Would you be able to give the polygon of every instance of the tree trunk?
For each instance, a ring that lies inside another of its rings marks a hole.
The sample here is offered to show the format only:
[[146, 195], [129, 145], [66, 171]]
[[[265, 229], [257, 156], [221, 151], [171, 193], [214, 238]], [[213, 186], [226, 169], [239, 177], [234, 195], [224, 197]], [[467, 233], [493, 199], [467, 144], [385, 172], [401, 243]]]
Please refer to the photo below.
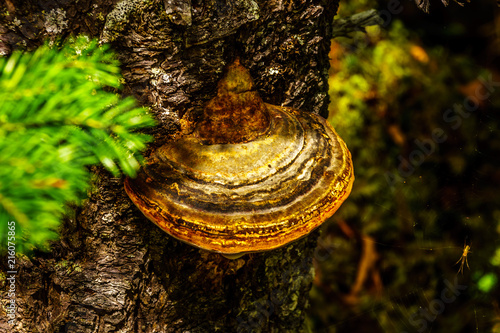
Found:
[[[96, 166], [93, 171], [97, 176], [88, 199], [63, 222], [60, 241], [54, 242], [51, 253], [37, 253], [31, 258], [19, 257], [17, 271], [17, 309], [15, 326], [8, 325], [5, 314], [0, 317], [0, 332], [287, 332], [302, 331], [309, 292], [314, 274], [312, 262], [316, 247], [317, 231], [294, 243], [274, 251], [247, 255], [235, 260], [194, 248], [172, 238], [152, 224], [136, 209], [123, 190], [123, 180], [114, 178]], [[294, 107], [326, 116], [328, 103], [328, 56], [332, 21], [338, 6], [338, 0], [165, 0], [81, 1], [51, 0], [6, 0], [0, 14], [0, 54], [8, 54], [15, 49], [34, 49], [45, 39], [84, 33], [112, 44], [121, 59], [126, 94], [132, 94], [143, 104], [151, 107], [160, 124], [150, 132], [156, 138], [149, 151], [178, 135], [181, 124], [196, 121], [202, 107], [215, 93], [215, 87], [226, 65], [237, 57], [249, 69], [264, 100], [269, 103]], [[1, 281], [2, 301], [5, 307], [7, 284], [5, 278]]]

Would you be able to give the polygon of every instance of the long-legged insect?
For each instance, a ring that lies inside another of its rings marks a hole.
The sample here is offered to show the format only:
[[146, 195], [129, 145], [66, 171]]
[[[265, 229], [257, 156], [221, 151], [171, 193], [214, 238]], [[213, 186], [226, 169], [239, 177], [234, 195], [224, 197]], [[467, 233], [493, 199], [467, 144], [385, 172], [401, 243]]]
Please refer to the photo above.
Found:
[[470, 248], [470, 246], [465, 243], [464, 244], [464, 249], [461, 257], [455, 264], [455, 265], [461, 262], [460, 268], [457, 274], [461, 272], [463, 276], [463, 271], [464, 263], [466, 264], [468, 269], [470, 270], [470, 266], [469, 268], [467, 257], [468, 253], [471, 253]]

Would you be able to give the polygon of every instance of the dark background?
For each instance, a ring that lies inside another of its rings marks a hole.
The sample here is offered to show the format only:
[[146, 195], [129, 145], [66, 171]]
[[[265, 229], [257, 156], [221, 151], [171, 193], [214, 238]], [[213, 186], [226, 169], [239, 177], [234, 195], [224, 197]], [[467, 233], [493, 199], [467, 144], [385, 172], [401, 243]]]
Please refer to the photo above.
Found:
[[[309, 328], [316, 332], [500, 332], [499, 286], [500, 266], [500, 127], [500, 11], [495, 1], [473, 1], [462, 6], [452, 2], [447, 8], [439, 1], [431, 1], [430, 14], [422, 13], [413, 2], [401, 1], [402, 12], [393, 16], [385, 28], [367, 28], [368, 34], [356, 33], [349, 38], [337, 38], [332, 42], [330, 81], [330, 122], [345, 140], [353, 155], [356, 178], [352, 194], [323, 230], [315, 261], [316, 273], [308, 321]], [[387, 3], [361, 1], [353, 4], [341, 3], [339, 16], [348, 16], [370, 8], [387, 9]], [[488, 98], [480, 98], [488, 79], [494, 83]], [[465, 245], [471, 246], [463, 270], [459, 272]], [[474, 111], [464, 111], [465, 101], [474, 101]], [[439, 142], [432, 138], [438, 133]]]

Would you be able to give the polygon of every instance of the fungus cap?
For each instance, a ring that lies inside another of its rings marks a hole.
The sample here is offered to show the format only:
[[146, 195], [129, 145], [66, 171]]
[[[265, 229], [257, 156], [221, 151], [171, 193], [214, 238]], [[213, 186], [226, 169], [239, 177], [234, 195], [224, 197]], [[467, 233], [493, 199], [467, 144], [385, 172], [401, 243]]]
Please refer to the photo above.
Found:
[[351, 156], [344, 142], [324, 119], [317, 115], [264, 103], [252, 88], [253, 84], [247, 71], [236, 61], [228, 70], [224, 78], [218, 85], [218, 94], [205, 107], [203, 118], [193, 133], [164, 145], [152, 154], [135, 179], [126, 178], [125, 185], [127, 194], [146, 217], [172, 236], [197, 247], [229, 256], [278, 248], [304, 236], [319, 226], [337, 210], [350, 193], [354, 178]]

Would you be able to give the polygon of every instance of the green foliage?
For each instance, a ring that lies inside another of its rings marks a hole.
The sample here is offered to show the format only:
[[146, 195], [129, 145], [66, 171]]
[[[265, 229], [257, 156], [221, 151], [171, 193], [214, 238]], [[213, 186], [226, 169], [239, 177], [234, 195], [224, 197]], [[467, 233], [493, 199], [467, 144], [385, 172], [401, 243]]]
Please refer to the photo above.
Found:
[[150, 138], [132, 131], [155, 124], [144, 108], [138, 108], [132, 98], [121, 99], [114, 90], [120, 87], [119, 63], [107, 46], [99, 47], [95, 40], [79, 37], [57, 49], [46, 44], [32, 53], [15, 52], [8, 58], [0, 58], [0, 184], [0, 233], [4, 245], [7, 234], [7, 221], [16, 221], [16, 244], [18, 248], [30, 249], [34, 247], [47, 248], [48, 241], [57, 237], [57, 229], [66, 202], [79, 202], [88, 189], [90, 174], [86, 166], [100, 163], [117, 177], [122, 170], [126, 175], [134, 176], [140, 161], [139, 152]]
[[[463, 252], [464, 240], [472, 247], [468, 259], [471, 269], [464, 268], [464, 277], [460, 276], [460, 282], [468, 286], [459, 301], [446, 305], [446, 311], [427, 324], [435, 331], [460, 332], [475, 327], [474, 308], [491, 322], [496, 319], [490, 302], [500, 296], [498, 283], [499, 271], [500, 197], [495, 193], [497, 186], [487, 177], [500, 168], [499, 152], [500, 146], [499, 119], [492, 116], [500, 106], [500, 95], [498, 91], [482, 101], [475, 91], [487, 92], [480, 81], [490, 75], [467, 57], [453, 55], [441, 47], [427, 49], [398, 21], [393, 21], [389, 30], [369, 26], [366, 34], [359, 33], [351, 39], [339, 38], [333, 41], [331, 53], [332, 68], [329, 82], [331, 101], [329, 120], [352, 152], [356, 179], [351, 195], [333, 218], [337, 223], [330, 224], [322, 236], [322, 244], [333, 251], [330, 259], [318, 263], [318, 286], [312, 290], [313, 306], [317, 309], [314, 331], [326, 324], [331, 332], [360, 331], [380, 332], [399, 331], [416, 331], [420, 328], [411, 324], [411, 315], [428, 306], [430, 301], [440, 299], [444, 281], [455, 281], [459, 265], [454, 265]], [[375, 243], [372, 255], [378, 258], [369, 270], [362, 291], [354, 297], [347, 298], [362, 269], [358, 264], [361, 256], [365, 257], [369, 242]], [[462, 105], [467, 98], [477, 98], [480, 107], [462, 117], [456, 112], [446, 113], [457, 105]], [[432, 152], [424, 153], [415, 141], [433, 142]], [[418, 163], [402, 164], [400, 158], [408, 160], [416, 154], [423, 156]], [[434, 130], [441, 130], [445, 138], [441, 143], [433, 141]], [[337, 221], [345, 221], [344, 227], [339, 229]], [[344, 231], [351, 227], [354, 237]], [[343, 6], [350, 11], [356, 4]], [[341, 299], [353, 306], [347, 308]]]

